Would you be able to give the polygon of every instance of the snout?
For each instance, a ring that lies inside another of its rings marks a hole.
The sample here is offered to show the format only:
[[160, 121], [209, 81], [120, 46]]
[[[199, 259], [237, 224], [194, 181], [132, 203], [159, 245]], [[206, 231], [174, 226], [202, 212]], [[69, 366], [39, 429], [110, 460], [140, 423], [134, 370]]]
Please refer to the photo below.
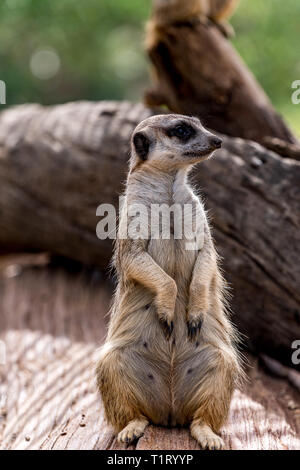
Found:
[[208, 143], [212, 150], [215, 150], [221, 148], [222, 144], [222, 139], [217, 136], [213, 135], [210, 138], [209, 136], [209, 141]]
[[199, 141], [194, 143], [184, 154], [185, 157], [200, 159], [207, 158], [217, 149], [221, 148], [222, 144], [222, 139], [216, 135], [206, 132], [205, 136], [201, 135]]

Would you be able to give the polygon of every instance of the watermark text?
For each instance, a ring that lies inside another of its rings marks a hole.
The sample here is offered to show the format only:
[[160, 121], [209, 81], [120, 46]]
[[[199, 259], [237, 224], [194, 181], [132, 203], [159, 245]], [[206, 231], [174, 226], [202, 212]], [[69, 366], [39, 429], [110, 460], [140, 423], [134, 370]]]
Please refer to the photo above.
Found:
[[292, 103], [297, 105], [300, 104], [300, 80], [296, 80], [292, 83], [291, 88], [295, 89], [295, 90], [292, 94], [291, 99]]
[[0, 365], [5, 365], [6, 363], [6, 346], [4, 342], [5, 341], [0, 341]]
[[205, 214], [200, 204], [180, 204], [176, 203], [169, 205], [165, 203], [159, 204], [154, 203], [146, 205], [139, 203], [128, 204], [123, 196], [119, 200], [119, 228], [117, 232], [117, 215], [115, 207], [110, 204], [102, 204], [97, 208], [96, 215], [103, 218], [98, 222], [96, 229], [97, 237], [101, 240], [109, 239], [113, 240], [117, 238], [125, 240], [126, 239], [136, 240], [140, 239], [147, 240], [172, 240], [184, 240], [186, 250], [198, 250], [202, 248], [204, 242]]
[[292, 349], [295, 349], [295, 351], [293, 352], [291, 360], [294, 365], [299, 365], [300, 363], [300, 340], [295, 340], [292, 344]]
[[6, 103], [6, 85], [4, 81], [0, 80], [0, 104], [5, 105]]

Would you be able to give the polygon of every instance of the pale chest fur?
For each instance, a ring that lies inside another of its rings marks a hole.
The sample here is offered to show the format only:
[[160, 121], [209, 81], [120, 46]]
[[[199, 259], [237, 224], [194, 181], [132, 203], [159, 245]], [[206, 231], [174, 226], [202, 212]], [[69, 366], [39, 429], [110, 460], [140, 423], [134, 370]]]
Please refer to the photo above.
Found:
[[[186, 289], [189, 285], [197, 255], [203, 244], [204, 240], [205, 227], [207, 227], [206, 215], [201, 201], [193, 192], [187, 181], [186, 169], [172, 174], [166, 174], [140, 175], [130, 181], [127, 191], [127, 204], [135, 209], [141, 208], [139, 217], [144, 236], [148, 237], [145, 241], [146, 249], [159, 266], [176, 281], [179, 289]], [[135, 228], [133, 210], [127, 222]]]

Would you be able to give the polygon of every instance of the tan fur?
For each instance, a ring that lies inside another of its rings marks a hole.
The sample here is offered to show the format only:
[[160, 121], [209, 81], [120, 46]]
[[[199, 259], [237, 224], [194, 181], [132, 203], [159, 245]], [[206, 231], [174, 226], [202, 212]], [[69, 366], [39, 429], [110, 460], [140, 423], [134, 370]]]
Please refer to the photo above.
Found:
[[153, 19], [157, 25], [163, 25], [175, 23], [179, 21], [187, 21], [194, 18], [199, 17], [204, 19], [208, 17], [210, 13], [210, 5], [211, 1], [209, 0], [153, 0]]
[[[175, 115], [153, 116], [140, 124], [134, 134], [142, 132], [151, 143], [146, 161], [142, 161], [132, 143], [132, 153], [114, 260], [118, 278], [118, 285], [115, 295], [106, 342], [102, 348], [97, 369], [97, 379], [108, 420], [119, 434], [119, 441], [128, 442], [141, 435], [148, 422], [160, 425], [182, 425], [191, 424], [191, 433], [203, 447], [218, 448], [222, 447], [222, 440], [216, 435], [227, 418], [232, 392], [241, 374], [238, 355], [235, 346], [235, 332], [226, 314], [225, 286], [218, 267], [218, 257], [215, 250], [203, 205], [187, 182], [188, 173], [193, 165], [209, 157], [218, 144], [215, 137], [203, 127], [198, 119]], [[191, 204], [193, 208], [193, 224], [197, 212], [204, 227], [204, 243], [200, 249], [186, 250], [186, 238], [178, 239], [125, 239], [121, 238], [131, 218], [126, 219], [127, 207], [135, 203], [141, 203], [148, 207], [154, 203], [171, 206], [175, 203], [180, 205]], [[168, 134], [169, 130], [183, 123], [193, 126], [197, 134], [185, 142]], [[186, 151], [194, 153], [187, 156]]]
[[152, 18], [148, 23], [147, 28], [146, 45], [149, 50], [159, 42], [161, 32], [165, 26], [180, 22], [185, 22], [197, 20], [205, 24], [210, 20], [214, 22], [226, 36], [230, 36], [234, 34], [233, 29], [227, 21], [230, 18], [237, 7], [239, 0], [153, 0], [154, 5]]
[[210, 0], [210, 12], [208, 16], [213, 20], [218, 23], [228, 20], [230, 18], [237, 7], [240, 0]]

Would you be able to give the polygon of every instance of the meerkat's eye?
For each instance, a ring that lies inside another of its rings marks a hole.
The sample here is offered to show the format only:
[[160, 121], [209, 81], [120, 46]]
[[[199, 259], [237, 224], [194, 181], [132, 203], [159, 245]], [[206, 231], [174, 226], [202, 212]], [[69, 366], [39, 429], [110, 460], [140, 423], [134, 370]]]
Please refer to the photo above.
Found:
[[185, 123], [180, 123], [182, 124], [178, 124], [167, 131], [167, 135], [170, 137], [176, 137], [181, 140], [186, 142], [196, 134], [195, 130], [192, 126]]

